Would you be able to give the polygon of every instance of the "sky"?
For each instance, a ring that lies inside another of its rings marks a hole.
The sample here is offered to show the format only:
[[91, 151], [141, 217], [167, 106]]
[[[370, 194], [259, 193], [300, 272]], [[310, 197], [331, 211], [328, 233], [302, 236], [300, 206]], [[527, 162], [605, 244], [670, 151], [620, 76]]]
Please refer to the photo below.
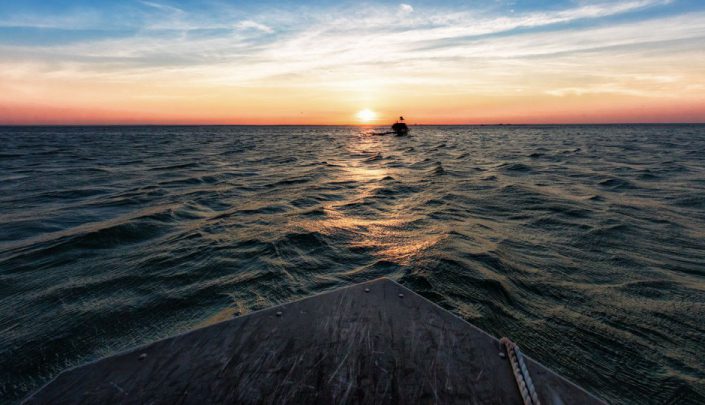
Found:
[[705, 122], [705, 0], [526, 1], [518, 0], [458, 1], [355, 1], [115, 0], [24, 0], [0, 2], [0, 124], [387, 124], [403, 114], [410, 123], [433, 124]]

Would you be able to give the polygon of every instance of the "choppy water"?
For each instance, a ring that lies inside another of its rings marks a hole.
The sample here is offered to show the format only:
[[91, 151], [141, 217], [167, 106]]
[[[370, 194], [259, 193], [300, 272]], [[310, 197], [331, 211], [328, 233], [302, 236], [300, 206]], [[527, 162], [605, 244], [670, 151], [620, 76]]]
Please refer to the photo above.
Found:
[[63, 369], [144, 342], [249, 311], [380, 276], [396, 279], [496, 336], [510, 336], [532, 356], [601, 397], [619, 403], [705, 402], [705, 126], [559, 126], [555, 127], [415, 127], [410, 138], [368, 136], [363, 129], [348, 127], [222, 127], [0, 128], [0, 402], [16, 400]]

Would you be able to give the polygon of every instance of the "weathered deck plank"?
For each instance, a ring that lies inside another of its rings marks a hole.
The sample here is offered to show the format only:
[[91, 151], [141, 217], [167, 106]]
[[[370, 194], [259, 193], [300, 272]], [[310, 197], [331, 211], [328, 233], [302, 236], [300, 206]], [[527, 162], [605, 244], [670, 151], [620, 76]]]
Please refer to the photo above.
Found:
[[[26, 400], [29, 404], [96, 403], [379, 403], [443, 403], [520, 404], [521, 400], [507, 360], [497, 354], [502, 350], [497, 340], [391, 280], [379, 279], [247, 315], [151, 344], [147, 346], [66, 371]], [[591, 404], [600, 402], [594, 397], [528, 358], [529, 368], [542, 403]]]

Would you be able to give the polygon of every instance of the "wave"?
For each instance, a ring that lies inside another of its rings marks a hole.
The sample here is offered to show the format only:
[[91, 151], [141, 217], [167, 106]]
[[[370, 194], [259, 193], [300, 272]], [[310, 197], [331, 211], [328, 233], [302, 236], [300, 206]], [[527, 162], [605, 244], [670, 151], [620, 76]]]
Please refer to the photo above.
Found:
[[598, 185], [602, 187], [614, 190], [634, 189], [636, 187], [632, 183], [626, 180], [618, 178], [611, 178], [599, 182]]
[[434, 169], [432, 170], [432, 174], [435, 176], [442, 176], [447, 174], [447, 173], [443, 166], [441, 162], [436, 162], [435, 165]]
[[500, 169], [506, 172], [520, 172], [524, 173], [532, 171], [531, 167], [525, 164], [519, 163], [507, 163], [500, 166]]

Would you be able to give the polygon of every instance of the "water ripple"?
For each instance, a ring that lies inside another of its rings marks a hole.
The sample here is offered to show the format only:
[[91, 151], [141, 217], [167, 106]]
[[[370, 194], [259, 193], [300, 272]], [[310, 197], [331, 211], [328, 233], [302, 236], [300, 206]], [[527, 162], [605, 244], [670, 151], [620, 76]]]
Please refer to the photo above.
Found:
[[411, 137], [369, 136], [370, 131], [352, 127], [254, 127], [0, 128], [0, 348], [0, 402], [14, 402], [65, 368], [132, 346], [254, 310], [340, 286], [382, 276], [392, 277], [496, 336], [511, 336], [532, 356], [601, 397], [615, 403], [705, 403], [705, 157], [705, 126], [415, 127]]

